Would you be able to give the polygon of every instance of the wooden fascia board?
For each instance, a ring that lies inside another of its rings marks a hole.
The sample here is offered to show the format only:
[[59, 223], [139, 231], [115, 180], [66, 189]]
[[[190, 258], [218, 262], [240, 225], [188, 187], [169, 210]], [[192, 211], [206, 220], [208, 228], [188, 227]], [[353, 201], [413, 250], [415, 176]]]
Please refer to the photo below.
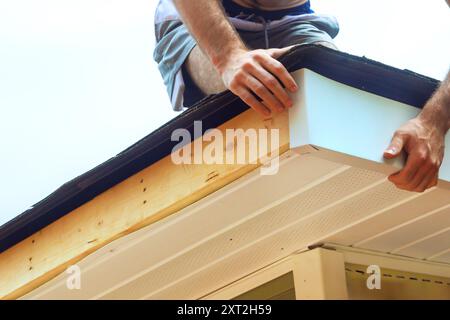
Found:
[[[15, 299], [29, 292], [52, 279], [72, 265], [107, 244], [121, 237], [162, 219], [199, 200], [258, 167], [259, 164], [175, 165], [169, 155], [120, 183], [24, 240], [0, 254], [0, 298], [5, 299]], [[269, 120], [264, 120], [252, 110], [247, 110], [217, 128], [223, 133], [228, 129], [279, 129], [280, 144], [278, 152], [281, 154], [289, 149], [288, 113], [284, 112]]]

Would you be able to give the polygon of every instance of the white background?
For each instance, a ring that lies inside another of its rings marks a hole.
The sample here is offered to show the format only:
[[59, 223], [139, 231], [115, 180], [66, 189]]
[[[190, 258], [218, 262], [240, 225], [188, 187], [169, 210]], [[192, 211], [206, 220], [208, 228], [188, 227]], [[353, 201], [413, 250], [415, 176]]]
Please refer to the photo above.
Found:
[[[154, 45], [153, 16], [157, 0], [0, 0], [0, 225], [9, 220], [49, 194], [62, 184], [108, 159], [165, 123], [176, 115], [171, 109], [167, 95], [152, 55]], [[335, 42], [341, 50], [370, 58], [401, 68], [409, 69], [439, 79], [444, 77], [450, 63], [450, 10], [444, 0], [312, 0], [312, 6], [318, 12], [334, 14], [340, 22], [341, 30]]]

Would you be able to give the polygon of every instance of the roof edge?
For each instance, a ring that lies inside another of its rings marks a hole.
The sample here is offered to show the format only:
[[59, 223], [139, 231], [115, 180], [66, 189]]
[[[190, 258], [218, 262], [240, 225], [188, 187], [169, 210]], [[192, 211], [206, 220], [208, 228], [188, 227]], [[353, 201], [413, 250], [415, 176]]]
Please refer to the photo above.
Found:
[[[229, 91], [209, 96], [114, 157], [63, 185], [51, 194], [24, 212], [0, 227], [0, 253], [23, 240], [117, 184], [170, 154], [176, 142], [171, 141], [171, 135], [174, 129], [184, 128], [194, 134], [193, 126], [195, 121], [201, 120], [203, 124], [203, 132], [220, 125], [248, 109], [243, 102]], [[363, 57], [359, 57], [317, 45], [304, 45], [293, 48], [279, 60], [291, 71], [306, 68], [328, 78], [353, 87], [420, 108], [424, 105], [439, 85], [439, 81], [410, 71], [398, 69]]]

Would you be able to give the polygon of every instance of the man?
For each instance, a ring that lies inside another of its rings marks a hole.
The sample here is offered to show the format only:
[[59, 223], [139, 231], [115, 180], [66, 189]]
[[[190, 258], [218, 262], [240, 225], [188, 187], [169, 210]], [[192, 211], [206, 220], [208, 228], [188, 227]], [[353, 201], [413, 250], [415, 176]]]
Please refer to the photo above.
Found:
[[308, 0], [161, 0], [155, 18], [155, 24], [157, 43], [154, 54], [167, 87], [175, 110], [180, 110], [191, 105], [206, 95], [220, 92], [228, 88], [257, 111], [267, 116], [274, 112], [281, 112], [292, 104], [283, 85], [291, 91], [295, 91], [297, 87], [294, 80], [286, 70], [276, 59], [294, 45], [301, 44], [318, 43], [333, 47], [332, 38], [338, 34], [338, 25], [334, 17], [313, 14]]
[[[174, 109], [178, 111], [191, 105], [205, 96], [228, 89], [238, 96], [252, 108], [267, 118], [274, 113], [282, 112], [293, 105], [288, 93], [295, 92], [298, 88], [294, 80], [285, 68], [276, 59], [295, 45], [315, 43], [336, 49], [332, 41], [339, 29], [336, 19], [330, 16], [315, 14], [307, 0], [160, 0], [155, 17], [155, 29], [157, 41], [154, 55], [168, 90]], [[427, 104], [419, 116], [401, 127], [395, 134], [390, 145], [383, 156], [387, 158], [397, 157], [404, 149], [409, 155], [404, 169], [388, 178], [398, 187], [407, 190], [421, 192], [437, 184], [438, 170], [443, 160], [444, 138], [450, 126], [450, 81], [448, 76], [441, 87]]]

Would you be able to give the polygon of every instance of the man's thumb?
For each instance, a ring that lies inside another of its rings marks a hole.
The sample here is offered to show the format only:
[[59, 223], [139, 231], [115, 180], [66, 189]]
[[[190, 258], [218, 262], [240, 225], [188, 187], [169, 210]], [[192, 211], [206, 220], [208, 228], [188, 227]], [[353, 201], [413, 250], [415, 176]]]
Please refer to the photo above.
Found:
[[385, 151], [384, 153], [384, 157], [388, 159], [394, 158], [398, 156], [402, 150], [404, 145], [405, 141], [404, 137], [399, 135], [394, 135], [394, 136], [389, 146]]
[[268, 50], [271, 57], [275, 59], [277, 59], [284, 54], [288, 52], [291, 48], [292, 47], [287, 47], [283, 48], [272, 48]]

